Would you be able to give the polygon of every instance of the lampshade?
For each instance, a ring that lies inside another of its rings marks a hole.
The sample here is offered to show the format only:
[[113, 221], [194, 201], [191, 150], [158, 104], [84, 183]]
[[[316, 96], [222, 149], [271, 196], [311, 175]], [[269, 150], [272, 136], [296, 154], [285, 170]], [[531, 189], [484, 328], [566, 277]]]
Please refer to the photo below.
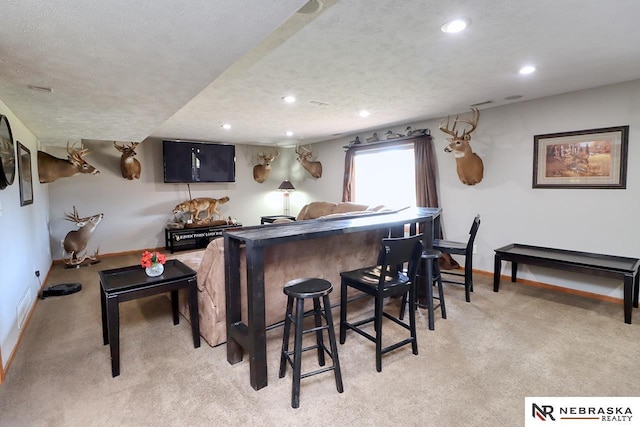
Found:
[[285, 191], [295, 191], [295, 188], [289, 180], [284, 180], [280, 185], [278, 188], [278, 190]]

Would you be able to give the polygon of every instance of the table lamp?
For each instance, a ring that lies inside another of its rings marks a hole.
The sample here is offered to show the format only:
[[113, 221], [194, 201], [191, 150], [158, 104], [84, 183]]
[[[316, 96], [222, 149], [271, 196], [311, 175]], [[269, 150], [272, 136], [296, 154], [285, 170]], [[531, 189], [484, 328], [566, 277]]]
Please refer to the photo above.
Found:
[[289, 180], [284, 180], [277, 189], [284, 192], [283, 197], [283, 207], [284, 215], [288, 216], [290, 215], [289, 192], [291, 191], [295, 191], [295, 188]]

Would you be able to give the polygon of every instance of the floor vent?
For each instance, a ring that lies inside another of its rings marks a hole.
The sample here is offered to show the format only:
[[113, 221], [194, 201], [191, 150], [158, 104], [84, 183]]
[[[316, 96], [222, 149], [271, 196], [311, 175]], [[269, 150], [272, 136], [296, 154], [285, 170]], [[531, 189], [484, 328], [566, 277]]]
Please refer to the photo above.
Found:
[[32, 300], [31, 296], [31, 292], [30, 288], [28, 288], [16, 309], [17, 313], [18, 325], [18, 329], [22, 328], [29, 312], [30, 304]]

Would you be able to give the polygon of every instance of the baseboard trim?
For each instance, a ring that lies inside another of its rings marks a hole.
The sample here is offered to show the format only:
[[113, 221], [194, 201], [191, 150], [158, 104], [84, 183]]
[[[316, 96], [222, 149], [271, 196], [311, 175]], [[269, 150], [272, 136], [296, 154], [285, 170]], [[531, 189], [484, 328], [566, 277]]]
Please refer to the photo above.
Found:
[[[101, 254], [98, 255], [97, 259], [113, 257], [119, 256], [139, 253], [141, 255], [145, 250], [152, 251], [158, 251], [162, 253], [168, 253], [168, 250], [164, 247], [158, 247], [154, 248], [150, 248], [133, 250], [113, 253]], [[52, 264], [62, 264], [64, 263], [63, 259], [55, 259]]]
[[[588, 298], [622, 305], [624, 301], [623, 298], [612, 297], [600, 294], [568, 288], [556, 285], [539, 282], [531, 280], [518, 278], [517, 283], [540, 288], [547, 289], [568, 294], [581, 296]], [[473, 272], [477, 274], [493, 277], [495, 273], [474, 269]], [[507, 281], [511, 284], [511, 276], [507, 275], [501, 275], [501, 281]]]

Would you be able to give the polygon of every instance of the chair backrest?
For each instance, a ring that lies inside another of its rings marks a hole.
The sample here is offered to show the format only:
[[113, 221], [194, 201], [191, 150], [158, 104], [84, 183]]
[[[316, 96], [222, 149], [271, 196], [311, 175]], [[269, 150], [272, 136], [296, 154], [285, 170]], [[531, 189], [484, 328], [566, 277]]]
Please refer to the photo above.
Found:
[[472, 226], [470, 230], [470, 236], [468, 241], [466, 250], [469, 252], [473, 250], [473, 246], [476, 235], [480, 225], [480, 216], [478, 213], [474, 219]]
[[[421, 257], [423, 249], [422, 238], [422, 234], [417, 234], [412, 236], [399, 238], [383, 238], [378, 260], [378, 265], [380, 265], [383, 271], [388, 271], [392, 275], [397, 276], [403, 269], [404, 264], [408, 262], [407, 271], [407, 275], [410, 281], [414, 280]], [[385, 275], [381, 273], [380, 278], [381, 285], [384, 280]]]

